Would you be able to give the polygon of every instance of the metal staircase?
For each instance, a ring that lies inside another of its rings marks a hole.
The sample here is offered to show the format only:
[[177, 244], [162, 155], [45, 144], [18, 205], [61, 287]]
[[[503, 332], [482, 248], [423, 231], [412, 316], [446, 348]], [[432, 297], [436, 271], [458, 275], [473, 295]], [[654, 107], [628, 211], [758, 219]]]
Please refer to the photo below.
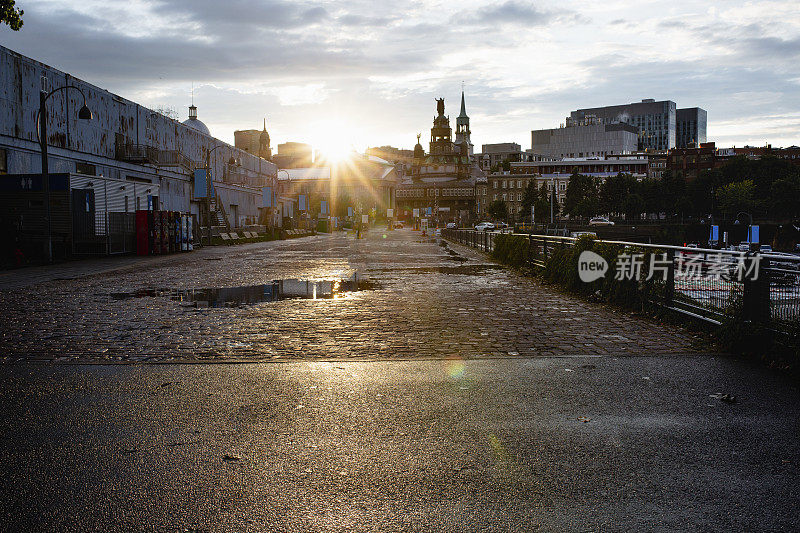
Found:
[[229, 231], [231, 227], [223, 204], [220, 200], [218, 195], [216, 195], [209, 200], [209, 209], [210, 209], [212, 225], [223, 226]]

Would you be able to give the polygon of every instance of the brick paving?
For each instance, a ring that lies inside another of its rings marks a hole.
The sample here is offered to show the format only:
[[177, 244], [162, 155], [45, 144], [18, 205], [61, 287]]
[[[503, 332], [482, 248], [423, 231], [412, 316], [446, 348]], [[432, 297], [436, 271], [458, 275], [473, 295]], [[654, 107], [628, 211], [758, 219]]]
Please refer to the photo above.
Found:
[[[476, 251], [452, 244], [449, 250], [409, 229], [387, 232], [372, 229], [363, 240], [341, 234], [228, 247], [207, 248], [187, 254], [156, 258], [113, 258], [45, 268], [5, 272], [0, 277], [0, 361], [23, 360], [90, 362], [274, 360], [304, 358], [418, 358], [522, 356], [625, 356], [693, 353], [695, 336], [688, 331], [575, 298], [495, 264]], [[350, 278], [355, 271], [375, 284], [373, 289], [352, 292], [334, 300], [287, 300], [223, 308], [186, 307], [164, 295], [117, 300], [112, 294], [147, 289], [186, 289], [257, 285], [285, 278], [324, 280]]]

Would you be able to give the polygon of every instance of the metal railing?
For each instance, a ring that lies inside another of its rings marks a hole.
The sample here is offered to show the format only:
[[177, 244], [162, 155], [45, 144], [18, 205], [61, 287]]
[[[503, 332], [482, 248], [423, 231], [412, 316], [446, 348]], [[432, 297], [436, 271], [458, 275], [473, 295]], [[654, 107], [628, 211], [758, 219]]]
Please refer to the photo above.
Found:
[[[800, 323], [800, 256], [780, 253], [754, 253], [732, 250], [723, 250], [594, 239], [595, 243], [615, 246], [623, 253], [635, 252], [651, 257], [650, 263], [640, 265], [641, 272], [658, 269], [660, 282], [653, 283], [649, 297], [656, 304], [717, 324], [739, 312], [747, 320], [764, 322], [770, 320], [779, 326]], [[530, 268], [541, 269], [546, 268], [548, 259], [559, 250], [574, 246], [578, 238], [544, 235], [512, 233], [514, 237], [527, 239], [526, 262]], [[494, 251], [499, 232], [458, 229], [446, 229], [442, 231], [442, 238], [489, 253]], [[610, 275], [617, 275], [618, 263], [609, 265]]]
[[199, 166], [180, 152], [176, 150], [164, 150], [148, 145], [142, 144], [122, 143], [115, 145], [115, 157], [117, 160], [142, 164], [151, 164], [157, 166], [173, 166], [183, 168], [190, 171]]

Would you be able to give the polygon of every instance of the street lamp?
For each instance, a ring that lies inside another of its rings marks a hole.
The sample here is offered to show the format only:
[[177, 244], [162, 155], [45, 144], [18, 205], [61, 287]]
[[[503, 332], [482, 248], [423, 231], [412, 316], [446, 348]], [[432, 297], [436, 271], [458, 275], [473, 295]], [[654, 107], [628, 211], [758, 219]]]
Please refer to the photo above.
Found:
[[[278, 169], [276, 172], [274, 190], [276, 201], [279, 197], [279, 186], [277, 177], [280, 172], [284, 172], [286, 175], [286, 186], [285, 190], [291, 192], [291, 176], [287, 169]], [[273, 208], [273, 213], [272, 222], [273, 228], [277, 225], [278, 211], [276, 204]], [[277, 204], [277, 201], [273, 203]]]
[[53, 90], [48, 93], [44, 88], [40, 92], [40, 105], [37, 120], [39, 127], [37, 133], [39, 142], [41, 149], [41, 168], [45, 198], [45, 213], [47, 224], [47, 259], [48, 263], [52, 263], [53, 258], [52, 245], [52, 230], [51, 219], [48, 156], [47, 133], [47, 116], [46, 101], [57, 92], [69, 89], [75, 89], [80, 93], [83, 99], [83, 104], [78, 113], [78, 118], [82, 120], [91, 120], [93, 117], [91, 110], [86, 106], [86, 96], [80, 88], [72, 85], [68, 85]]

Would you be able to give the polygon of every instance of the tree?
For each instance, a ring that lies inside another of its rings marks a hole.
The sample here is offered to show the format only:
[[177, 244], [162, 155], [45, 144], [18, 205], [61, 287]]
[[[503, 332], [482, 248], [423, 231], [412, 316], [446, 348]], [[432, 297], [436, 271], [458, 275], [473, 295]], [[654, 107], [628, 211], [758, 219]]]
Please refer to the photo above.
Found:
[[632, 176], [625, 174], [619, 173], [615, 176], [608, 177], [600, 187], [599, 194], [599, 210], [604, 213], [610, 215], [624, 212], [623, 203], [626, 197], [632, 192], [631, 190], [636, 184], [636, 180]]
[[583, 217], [590, 217], [594, 215], [598, 209], [597, 200], [597, 190], [595, 182], [592, 177], [580, 174], [575, 171], [571, 176], [568, 183], [564, 203], [564, 211], [568, 216]]
[[755, 186], [752, 180], [745, 180], [728, 184], [717, 190], [717, 197], [719, 206], [722, 212], [730, 216], [735, 216], [740, 212], [750, 212], [754, 205], [754, 200]]
[[535, 179], [531, 179], [526, 187], [521, 205], [524, 213], [526, 214], [531, 212], [531, 207], [535, 204], [539, 196], [537, 188]]
[[501, 200], [495, 200], [490, 203], [487, 209], [488, 214], [495, 220], [506, 220], [508, 217], [508, 213], [506, 203]]
[[796, 178], [782, 178], [772, 183], [770, 203], [771, 210], [777, 217], [790, 220], [793, 220], [800, 215], [800, 179]]
[[633, 193], [627, 196], [624, 201], [623, 206], [626, 218], [626, 220], [638, 220], [645, 207], [645, 202], [641, 195]]
[[639, 193], [642, 197], [644, 201], [644, 212], [648, 214], [653, 214], [657, 216], [663, 211], [662, 190], [661, 181], [653, 178], [646, 178], [639, 183]]
[[19, 31], [23, 24], [22, 15], [24, 14], [24, 10], [15, 8], [15, 0], [0, 0], [0, 23], [4, 23], [10, 27], [14, 31]]

